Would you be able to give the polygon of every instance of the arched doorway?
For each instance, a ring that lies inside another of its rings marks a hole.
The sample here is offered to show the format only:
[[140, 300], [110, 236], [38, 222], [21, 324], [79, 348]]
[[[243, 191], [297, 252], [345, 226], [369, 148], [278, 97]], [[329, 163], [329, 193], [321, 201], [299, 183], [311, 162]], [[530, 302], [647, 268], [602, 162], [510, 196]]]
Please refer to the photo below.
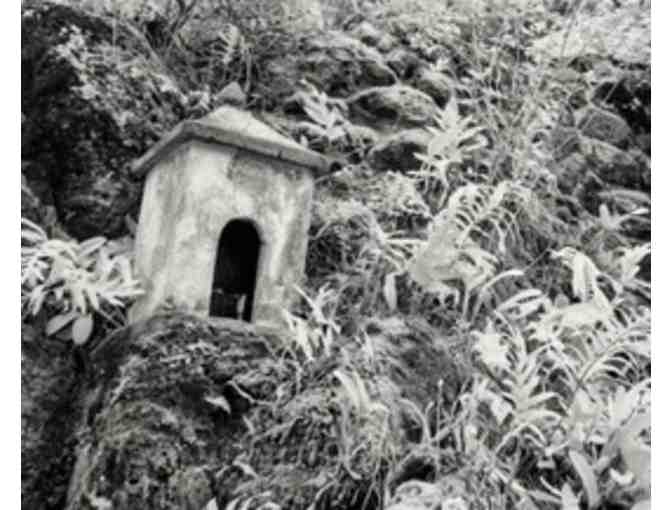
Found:
[[251, 221], [236, 219], [229, 222], [222, 231], [218, 244], [209, 313], [213, 316], [240, 319], [251, 322], [258, 262], [261, 242], [259, 234]]

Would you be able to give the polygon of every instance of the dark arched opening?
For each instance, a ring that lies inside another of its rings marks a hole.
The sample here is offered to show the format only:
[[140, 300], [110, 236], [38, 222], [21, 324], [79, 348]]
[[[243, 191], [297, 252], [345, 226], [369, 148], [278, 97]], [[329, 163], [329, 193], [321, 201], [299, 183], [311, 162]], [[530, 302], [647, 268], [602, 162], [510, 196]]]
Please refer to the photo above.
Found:
[[210, 316], [225, 317], [240, 319], [251, 322], [257, 270], [261, 241], [255, 226], [249, 221], [236, 219], [229, 222], [222, 231], [218, 244], [210, 305]]

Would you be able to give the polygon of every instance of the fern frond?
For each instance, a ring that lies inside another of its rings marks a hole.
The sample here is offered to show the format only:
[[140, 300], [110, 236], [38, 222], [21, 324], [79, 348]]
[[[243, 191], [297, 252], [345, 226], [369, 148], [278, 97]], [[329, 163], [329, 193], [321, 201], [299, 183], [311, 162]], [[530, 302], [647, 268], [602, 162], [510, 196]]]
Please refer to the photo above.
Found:
[[218, 31], [216, 37], [215, 48], [221, 61], [221, 65], [225, 67], [231, 65], [241, 47], [245, 44], [244, 37], [236, 26], [232, 24], [227, 24], [225, 27]]
[[443, 283], [449, 280], [458, 280], [468, 289], [474, 289], [486, 283], [494, 277], [499, 259], [481, 245], [495, 243], [501, 252], [505, 251], [505, 241], [517, 221], [511, 209], [511, 201], [520, 203], [524, 199], [524, 195], [514, 183], [504, 181], [495, 186], [468, 184], [458, 189], [451, 195], [446, 208], [437, 215], [432, 225], [428, 240], [411, 262], [409, 271], [414, 280], [427, 289], [431, 289], [448, 294], [450, 289]]

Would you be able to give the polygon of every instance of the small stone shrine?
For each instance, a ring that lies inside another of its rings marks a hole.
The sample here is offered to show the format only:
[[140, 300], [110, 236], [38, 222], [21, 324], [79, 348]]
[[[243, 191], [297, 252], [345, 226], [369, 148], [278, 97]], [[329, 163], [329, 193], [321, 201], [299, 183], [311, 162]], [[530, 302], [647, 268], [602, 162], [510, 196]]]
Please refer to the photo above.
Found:
[[327, 169], [326, 159], [278, 133], [248, 112], [226, 106], [197, 121], [185, 121], [136, 162], [134, 171], [145, 178], [144, 192], [135, 245], [136, 270], [146, 292], [131, 311], [131, 320], [136, 321], [152, 315], [166, 302], [199, 315], [235, 318], [251, 322], [277, 323], [295, 295], [294, 287], [303, 276], [315, 174]]

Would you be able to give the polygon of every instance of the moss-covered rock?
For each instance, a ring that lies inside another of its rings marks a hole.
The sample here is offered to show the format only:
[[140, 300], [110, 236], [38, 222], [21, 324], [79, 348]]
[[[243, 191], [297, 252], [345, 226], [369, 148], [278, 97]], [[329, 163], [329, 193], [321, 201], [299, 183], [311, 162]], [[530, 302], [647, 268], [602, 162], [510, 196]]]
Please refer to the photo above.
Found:
[[[233, 500], [260, 502], [260, 496], [285, 508], [306, 508], [315, 501], [320, 509], [324, 498], [335, 508], [365, 508], [364, 499], [375, 502], [368, 490], [384, 471], [384, 459], [403, 448], [403, 429], [388, 421], [397, 419], [391, 404], [401, 396], [395, 384], [364, 361], [361, 350], [342, 345], [329, 354], [314, 358], [292, 348], [284, 333], [226, 319], [205, 320], [185, 315], [160, 316], [121, 330], [91, 348], [85, 385], [81, 395], [84, 411], [78, 434], [77, 463], [72, 474], [67, 510], [100, 508], [149, 509], [199, 509], [214, 497], [222, 509]], [[364, 383], [371, 402], [388, 403], [385, 412], [379, 405], [363, 408], [345, 385], [350, 374]], [[350, 447], [375, 443], [381, 451]]]
[[[650, 134], [651, 128], [651, 82], [650, 69], [630, 69], [616, 68], [612, 74], [600, 80], [595, 89], [593, 101], [599, 104], [606, 104], [626, 122], [636, 136], [646, 136]], [[644, 148], [650, 155], [650, 148], [644, 144]]]
[[374, 87], [365, 89], [349, 98], [348, 103], [354, 117], [360, 117], [374, 126], [402, 128], [428, 125], [438, 110], [435, 102], [430, 96], [412, 87], [400, 85], [385, 87]]
[[81, 368], [72, 353], [72, 344], [56, 339], [44, 338], [33, 325], [22, 323], [21, 390], [21, 483], [22, 507], [38, 510], [59, 510], [64, 507], [69, 479], [74, 462], [74, 449], [78, 412], [77, 397], [78, 377]]
[[585, 138], [583, 144], [583, 150], [589, 162], [590, 166], [605, 183], [616, 186], [629, 188], [635, 190], [651, 192], [647, 188], [650, 184], [650, 159], [640, 151], [636, 149], [625, 151], [607, 143]]
[[423, 68], [417, 75], [414, 80], [414, 86], [419, 90], [427, 94], [433, 98], [438, 105], [442, 106], [449, 101], [455, 93], [455, 87], [453, 82], [449, 77], [442, 73], [428, 68]]
[[618, 115], [600, 108], [589, 106], [577, 112], [579, 127], [583, 135], [621, 148], [625, 148], [630, 140], [632, 133], [630, 128], [625, 120]]
[[[236, 442], [245, 432], [241, 418], [259, 389], [253, 384], [244, 384], [237, 378], [258, 376], [257, 380], [262, 386], [268, 367], [264, 367], [264, 355], [268, 355], [267, 342], [273, 343], [273, 336], [232, 324], [221, 332], [206, 322], [187, 317], [157, 318], [120, 331], [92, 349], [85, 395], [86, 407], [78, 450], [78, 464], [73, 474], [67, 509], [95, 508], [94, 501], [109, 501], [113, 508], [140, 509], [202, 508], [216, 493], [215, 474], [221, 466], [232, 462], [242, 449]], [[247, 388], [242, 392], [236, 381]]]
[[386, 65], [382, 56], [377, 50], [366, 45], [357, 39], [338, 31], [311, 33], [302, 37], [300, 55], [285, 55], [269, 63], [267, 70], [270, 76], [269, 91], [273, 96], [282, 100], [296, 91], [300, 80], [305, 79], [330, 95], [343, 97], [363, 87], [370, 86], [390, 85], [396, 80], [392, 70]]
[[131, 180], [128, 171], [129, 163], [147, 149], [166, 131], [185, 115], [182, 94], [161, 67], [147, 43], [123, 20], [113, 21], [60, 3], [44, 2], [26, 2], [22, 8], [22, 111], [25, 117], [22, 133], [22, 158], [28, 162], [23, 172], [29, 183], [40, 182], [43, 188], [38, 195], [45, 203], [55, 205], [60, 220], [71, 234], [79, 238], [102, 234], [112, 236], [122, 234], [124, 227], [124, 216], [139, 205], [140, 183]]
[[431, 139], [431, 135], [428, 131], [418, 128], [403, 130], [386, 137], [373, 147], [369, 153], [367, 159], [372, 168], [379, 170], [387, 170], [389, 169], [401, 171], [415, 170], [421, 166], [421, 161], [414, 155], [418, 153], [424, 153]]

